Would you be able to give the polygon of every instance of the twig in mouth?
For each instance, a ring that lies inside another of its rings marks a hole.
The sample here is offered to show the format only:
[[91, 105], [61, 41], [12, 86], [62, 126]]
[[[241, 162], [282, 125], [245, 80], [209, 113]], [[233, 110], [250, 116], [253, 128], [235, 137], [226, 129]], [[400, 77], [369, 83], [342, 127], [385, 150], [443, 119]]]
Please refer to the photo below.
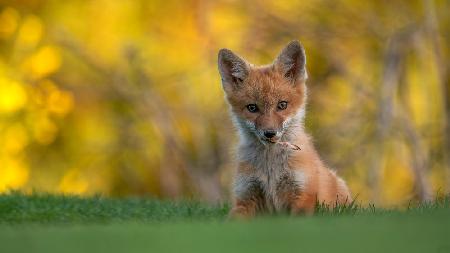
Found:
[[298, 151], [302, 149], [297, 145], [293, 144], [289, 142], [275, 141], [271, 141], [272, 143], [281, 145], [282, 146], [286, 148], [292, 148], [290, 149], [295, 150]]

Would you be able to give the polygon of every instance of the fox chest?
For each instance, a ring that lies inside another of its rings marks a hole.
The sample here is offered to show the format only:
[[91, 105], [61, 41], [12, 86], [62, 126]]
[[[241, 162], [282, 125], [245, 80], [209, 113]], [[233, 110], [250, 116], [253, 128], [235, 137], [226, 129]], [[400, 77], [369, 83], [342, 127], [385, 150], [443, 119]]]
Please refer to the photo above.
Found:
[[257, 182], [260, 184], [260, 188], [262, 192], [264, 204], [265, 208], [269, 211], [281, 211], [288, 210], [292, 202], [298, 197], [301, 192], [302, 184], [298, 179], [299, 175], [298, 176], [299, 172], [295, 172], [289, 169], [284, 169], [276, 171], [270, 171], [267, 173], [260, 173], [257, 178], [258, 178]]
[[252, 161], [256, 171], [251, 175], [247, 175], [244, 180], [238, 180], [240, 184], [240, 192], [237, 192], [238, 197], [243, 196], [246, 198], [252, 198], [258, 201], [259, 210], [274, 212], [285, 211], [289, 210], [291, 203], [300, 195], [305, 183], [305, 177], [303, 172], [297, 169], [291, 168], [288, 163], [288, 157], [281, 154], [277, 157], [266, 156], [266, 159]]

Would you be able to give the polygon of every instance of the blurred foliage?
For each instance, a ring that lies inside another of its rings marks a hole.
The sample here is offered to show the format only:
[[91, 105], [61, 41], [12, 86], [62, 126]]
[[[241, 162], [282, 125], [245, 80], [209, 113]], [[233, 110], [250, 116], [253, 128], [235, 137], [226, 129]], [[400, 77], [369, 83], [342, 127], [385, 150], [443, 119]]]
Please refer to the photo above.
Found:
[[324, 160], [347, 180], [352, 191], [364, 203], [370, 201], [384, 205], [405, 204], [411, 199], [428, 200], [433, 192], [449, 190], [448, 153], [448, 105], [449, 95], [448, 66], [450, 38], [450, 2], [444, 0], [428, 1], [364, 1], [348, 0], [290, 1], [234, 1], [230, 0], [146, 1], [19, 0], [0, 2], [0, 191], [15, 189], [84, 194], [100, 193], [113, 196], [134, 195], [151, 195], [165, 198], [192, 197], [215, 201], [227, 198], [233, 167], [231, 148], [236, 139], [224, 100], [216, 65], [217, 50], [223, 47], [232, 49], [256, 64], [269, 63], [286, 43], [293, 39], [300, 39], [307, 50], [309, 74], [309, 103], [306, 123]]

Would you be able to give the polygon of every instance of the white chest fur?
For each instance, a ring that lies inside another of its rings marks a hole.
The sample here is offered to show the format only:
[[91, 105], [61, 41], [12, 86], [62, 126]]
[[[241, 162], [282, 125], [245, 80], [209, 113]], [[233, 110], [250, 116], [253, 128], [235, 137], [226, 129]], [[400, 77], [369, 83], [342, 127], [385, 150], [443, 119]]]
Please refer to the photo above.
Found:
[[235, 182], [234, 190], [237, 197], [246, 198], [256, 190], [261, 191], [261, 194], [265, 201], [265, 207], [269, 211], [280, 211], [286, 209], [289, 203], [287, 203], [286, 196], [290, 196], [293, 194], [298, 194], [302, 189], [305, 184], [305, 177], [303, 172], [297, 168], [291, 168], [289, 164], [289, 157], [294, 151], [289, 150], [280, 146], [274, 145], [265, 146], [257, 143], [248, 145], [241, 146], [239, 160], [247, 162], [255, 169], [252, 173], [245, 175], [238, 175]]

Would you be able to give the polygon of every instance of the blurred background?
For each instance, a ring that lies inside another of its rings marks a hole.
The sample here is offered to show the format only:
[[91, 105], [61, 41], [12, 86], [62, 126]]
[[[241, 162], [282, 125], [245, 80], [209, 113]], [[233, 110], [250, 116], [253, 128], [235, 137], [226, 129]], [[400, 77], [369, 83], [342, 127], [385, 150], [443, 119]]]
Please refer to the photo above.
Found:
[[290, 40], [299, 39], [306, 48], [310, 76], [306, 128], [314, 137], [316, 146], [324, 161], [346, 179], [352, 191], [362, 203], [374, 203], [381, 206], [401, 206], [413, 201], [431, 200], [436, 194], [450, 192], [449, 146], [450, 98], [449, 88], [450, 0], [381, 1], [333, 0], [214, 1], [198, 0], [175, 1], [119, 0], [28, 0], [0, 1], [0, 193], [15, 189], [27, 192], [39, 191], [88, 195], [99, 193], [108, 196], [138, 195], [172, 199], [191, 198], [212, 202], [228, 201], [233, 168], [233, 146], [237, 141], [223, 97], [216, 61], [218, 49], [228, 47], [255, 64], [269, 64]]

